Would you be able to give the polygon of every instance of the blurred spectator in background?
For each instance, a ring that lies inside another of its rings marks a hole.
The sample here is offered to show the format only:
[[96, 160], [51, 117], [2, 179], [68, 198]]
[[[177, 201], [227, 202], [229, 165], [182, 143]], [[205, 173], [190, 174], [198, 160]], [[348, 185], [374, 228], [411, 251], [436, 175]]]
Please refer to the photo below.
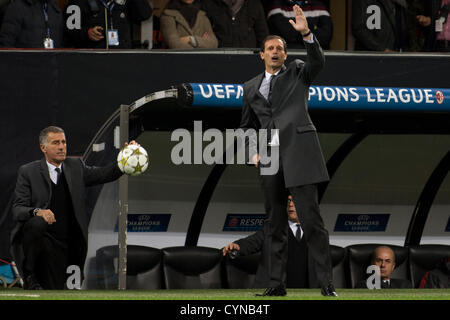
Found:
[[409, 51], [409, 42], [407, 18], [407, 0], [359, 0], [357, 1], [352, 1], [352, 32], [355, 39], [355, 50], [370, 51], [383, 51], [387, 52], [394, 51]]
[[77, 13], [69, 12], [66, 18], [66, 25], [68, 33], [74, 47], [83, 48], [129, 49], [133, 48], [132, 41], [132, 23], [139, 24], [152, 16], [152, 9], [149, 4], [148, 0], [70, 0], [68, 6], [75, 5], [80, 8], [81, 16], [77, 19]]
[[439, 289], [446, 288], [450, 288], [450, 257], [444, 258], [440, 260], [436, 266], [436, 268], [426, 273], [421, 280], [419, 288], [434, 288]]
[[218, 41], [213, 31], [209, 20], [204, 11], [200, 10], [201, 5], [199, 0], [171, 0], [166, 7], [161, 16], [160, 21], [160, 26], [163, 39], [168, 48], [173, 49], [213, 48], [218, 48]]
[[[292, 6], [296, 3], [291, 0], [273, 0], [269, 6], [267, 16], [270, 33], [283, 37], [286, 41], [289, 48], [304, 48], [304, 41], [294, 29], [293, 29], [288, 21], [294, 18], [294, 14]], [[311, 1], [302, 1], [302, 5], [301, 7], [307, 19], [308, 25], [311, 31], [318, 40], [323, 49], [329, 49], [333, 33], [333, 25], [331, 17], [327, 8], [321, 1], [313, 0]]]
[[420, 25], [426, 28], [426, 37], [424, 47], [424, 51], [435, 51], [450, 52], [450, 21], [449, 17], [450, 7], [450, 0], [432, 0], [424, 2], [426, 3], [424, 15], [417, 15], [417, 20]]
[[415, 52], [422, 51], [424, 46], [425, 36], [424, 28], [418, 24], [416, 16], [420, 14], [423, 14], [425, 5], [423, 0], [407, 0], [408, 7], [407, 14], [407, 19], [409, 38], [409, 51], [413, 51]]
[[10, 4], [11, 0], [0, 0], [0, 27], [1, 27], [4, 15], [9, 4]]
[[63, 13], [54, 0], [14, 0], [8, 7], [4, 16], [0, 31], [0, 46], [12, 48], [45, 48], [49, 49], [63, 47], [63, 41], [64, 28], [63, 19]]
[[206, 13], [212, 25], [213, 30], [219, 42], [219, 47], [250, 48], [259, 48], [263, 40], [269, 33], [267, 23], [262, 5], [260, 0], [202, 0], [202, 8]]
[[55, 0], [60, 9], [61, 9], [64, 13], [67, 7], [68, 3], [69, 0]]
[[[391, 275], [394, 270], [396, 266], [396, 260], [394, 251], [390, 247], [386, 246], [379, 246], [374, 249], [371, 260], [372, 265], [378, 266], [380, 271], [380, 280], [381, 289], [391, 289], [408, 288], [412, 288], [412, 285], [410, 281], [405, 279], [397, 279], [391, 278]], [[362, 280], [362, 281], [356, 284], [355, 288], [367, 288], [367, 284], [366, 280]]]

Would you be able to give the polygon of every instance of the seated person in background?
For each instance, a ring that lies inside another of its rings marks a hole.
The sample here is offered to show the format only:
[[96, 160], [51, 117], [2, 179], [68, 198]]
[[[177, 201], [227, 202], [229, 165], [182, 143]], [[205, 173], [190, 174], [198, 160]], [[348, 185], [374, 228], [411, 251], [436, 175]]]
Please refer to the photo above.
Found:
[[450, 257], [444, 258], [440, 260], [434, 269], [426, 273], [423, 277], [420, 282], [419, 288], [435, 288], [439, 289], [446, 288], [450, 288]]
[[[375, 248], [371, 260], [372, 265], [378, 266], [380, 270], [381, 283], [381, 289], [391, 289], [408, 288], [412, 288], [411, 282], [405, 279], [395, 279], [390, 277], [395, 268], [395, 253], [390, 247], [386, 246], [380, 246]], [[367, 288], [367, 284], [365, 279], [356, 284], [355, 288]]]
[[[288, 240], [287, 282], [287, 288], [308, 288], [308, 254], [306, 242], [303, 238], [303, 230], [301, 229], [294, 203], [289, 195], [287, 206], [288, 221], [289, 225]], [[235, 254], [244, 256], [253, 254], [264, 250], [264, 233], [269, 231], [263, 226], [260, 230], [247, 237], [226, 245], [222, 250], [224, 255], [233, 253], [231, 257]], [[256, 275], [255, 284], [255, 288], [263, 288], [269, 286], [269, 273], [264, 265], [264, 261], [260, 261]], [[261, 259], [265, 256], [262, 254]]]
[[219, 47], [248, 48], [260, 48], [264, 39], [269, 33], [263, 7], [260, 0], [204, 0], [202, 3], [202, 8], [206, 13], [211, 23], [214, 32], [219, 42]]
[[160, 20], [160, 26], [163, 39], [168, 48], [173, 49], [215, 48], [218, 48], [218, 40], [214, 34], [209, 20], [204, 11], [200, 10], [201, 5], [199, 0], [171, 0], [162, 13]]
[[17, 48], [59, 48], [63, 46], [63, 38], [64, 30], [63, 13], [54, 0], [14, 0], [8, 7], [3, 18], [3, 22], [0, 31], [0, 47]]
[[70, 0], [68, 6], [75, 5], [79, 7], [81, 12], [81, 21], [79, 27], [74, 22], [73, 14], [67, 16], [67, 32], [71, 41], [71, 45], [78, 48], [115, 49], [129, 49], [133, 48], [132, 41], [132, 26], [150, 18], [152, 14], [152, 9], [147, 0]]
[[[267, 17], [269, 28], [272, 34], [279, 35], [285, 39], [289, 48], [304, 48], [304, 44], [303, 39], [299, 36], [297, 31], [291, 27], [289, 20], [293, 19], [294, 17], [293, 7], [294, 1], [290, 0], [272, 0], [268, 7]], [[304, 3], [301, 7], [307, 19], [308, 25], [311, 31], [317, 38], [320, 44], [323, 49], [329, 49], [331, 40], [333, 35], [333, 25], [331, 17], [326, 6], [320, 1], [312, 0], [314, 1], [303, 1]]]
[[355, 39], [355, 50], [370, 51], [382, 51], [386, 52], [399, 51], [409, 51], [409, 37], [407, 21], [407, 4], [406, 0], [360, 0], [356, 1], [352, 1], [352, 14], [351, 12], [352, 33]]
[[426, 36], [424, 47], [424, 51], [433, 51], [450, 52], [450, 0], [431, 0], [425, 2], [425, 9], [424, 15], [417, 15], [416, 19], [419, 24], [420, 25], [425, 28]]

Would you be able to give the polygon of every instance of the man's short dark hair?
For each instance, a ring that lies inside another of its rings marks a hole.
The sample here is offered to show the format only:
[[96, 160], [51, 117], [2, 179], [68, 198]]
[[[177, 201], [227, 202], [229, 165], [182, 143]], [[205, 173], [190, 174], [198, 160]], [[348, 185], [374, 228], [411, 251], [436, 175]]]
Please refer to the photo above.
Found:
[[274, 39], [278, 39], [282, 41], [283, 45], [283, 47], [286, 54], [287, 52], [287, 44], [285, 40], [281, 37], [277, 35], [270, 35], [266, 36], [262, 43], [261, 50], [261, 52], [264, 52], [265, 50], [265, 45], [267, 41]]
[[47, 142], [49, 132], [50, 133], [64, 133], [64, 131], [62, 128], [55, 126], [50, 126], [45, 128], [40, 132], [39, 137], [39, 144], [46, 144]]

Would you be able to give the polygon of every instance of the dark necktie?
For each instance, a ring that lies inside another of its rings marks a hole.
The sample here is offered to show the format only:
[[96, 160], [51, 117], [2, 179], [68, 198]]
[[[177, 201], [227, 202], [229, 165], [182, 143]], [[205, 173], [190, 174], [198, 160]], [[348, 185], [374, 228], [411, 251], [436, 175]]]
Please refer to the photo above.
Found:
[[300, 242], [302, 237], [301, 234], [301, 229], [300, 224], [296, 224], [297, 228], [295, 235], [295, 238], [298, 239], [296, 240]]
[[275, 79], [277, 75], [273, 74], [270, 79], [269, 86], [269, 90], [268, 99], [269, 101], [272, 93], [272, 88], [274, 83], [274, 79]]
[[60, 179], [61, 171], [61, 169], [59, 168], [55, 168], [55, 170], [57, 173], [56, 184], [58, 184]]
[[386, 289], [384, 288], [388, 288], [390, 287], [390, 283], [389, 280], [382, 280], [381, 287], [381, 288]]

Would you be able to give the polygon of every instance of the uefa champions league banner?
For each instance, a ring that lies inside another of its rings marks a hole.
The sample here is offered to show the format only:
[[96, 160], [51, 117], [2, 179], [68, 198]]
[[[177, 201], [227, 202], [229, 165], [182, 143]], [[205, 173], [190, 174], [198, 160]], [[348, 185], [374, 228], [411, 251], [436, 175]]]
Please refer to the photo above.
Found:
[[[309, 102], [308, 106], [310, 109], [347, 110], [390, 111], [417, 111], [450, 112], [450, 89], [444, 88], [408, 88], [386, 87], [369, 87], [319, 86], [311, 86], [309, 90]], [[193, 93], [192, 106], [201, 107], [221, 107], [240, 108], [242, 105], [243, 85], [239, 84], [195, 83], [190, 83]]]

